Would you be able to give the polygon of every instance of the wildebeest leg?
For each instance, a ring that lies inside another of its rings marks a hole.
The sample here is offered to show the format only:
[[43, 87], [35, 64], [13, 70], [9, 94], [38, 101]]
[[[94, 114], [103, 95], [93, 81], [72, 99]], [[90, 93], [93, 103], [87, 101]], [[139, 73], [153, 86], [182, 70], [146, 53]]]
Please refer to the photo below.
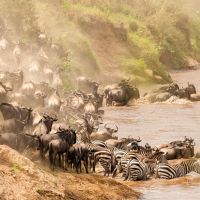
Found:
[[96, 160], [95, 158], [93, 161], [93, 172], [95, 172]]
[[86, 173], [88, 173], [88, 158], [84, 158], [84, 165]]
[[52, 169], [54, 172], [56, 161], [56, 157], [57, 153], [55, 151], [53, 154], [53, 162]]
[[89, 153], [89, 157], [90, 169], [92, 168], [94, 160], [94, 156], [92, 152], [90, 155]]
[[59, 159], [59, 166], [61, 169], [61, 154], [58, 155]]
[[[68, 163], [69, 165], [68, 160], [68, 153], [66, 153], [65, 156], [65, 165], [64, 169], [67, 170], [68, 170]], [[72, 164], [72, 161], [71, 162]]]
[[62, 154], [62, 168], [65, 169], [66, 162], [65, 161], [65, 156], [66, 155]]
[[79, 163], [76, 159], [75, 164], [76, 172], [78, 175], [78, 171]]
[[79, 166], [80, 174], [82, 172], [81, 167], [82, 166], [81, 159], [79, 161]]
[[45, 159], [45, 156], [48, 150], [49, 150], [48, 145], [43, 151], [43, 159]]
[[40, 157], [42, 161], [44, 158], [43, 146], [42, 148], [40, 145], [39, 150], [40, 148]]

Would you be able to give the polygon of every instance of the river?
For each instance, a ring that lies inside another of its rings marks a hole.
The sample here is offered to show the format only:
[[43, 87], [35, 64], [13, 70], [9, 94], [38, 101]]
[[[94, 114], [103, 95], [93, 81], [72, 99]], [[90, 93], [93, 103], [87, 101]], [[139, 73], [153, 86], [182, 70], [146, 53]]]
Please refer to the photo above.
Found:
[[[106, 108], [104, 118], [106, 122], [115, 123], [119, 127], [118, 136], [121, 137], [125, 137], [129, 136], [136, 137], [140, 136], [143, 145], [147, 142], [152, 145], [167, 143], [173, 140], [179, 140], [184, 138], [185, 135], [195, 139], [196, 146], [200, 146], [200, 102], [196, 103], [176, 104], [167, 104], [163, 103], [157, 104], [152, 104], [136, 105], [128, 107], [118, 107]], [[189, 175], [172, 181], [162, 180], [143, 181], [139, 183], [133, 183], [133, 187], [137, 189], [143, 193], [142, 200], [169, 200], [173, 199], [190, 200], [200, 199], [200, 175], [191, 174]], [[186, 86], [187, 82], [194, 83], [198, 91], [200, 92], [200, 70], [191, 71], [173, 72], [172, 76], [175, 81], [182, 86]]]

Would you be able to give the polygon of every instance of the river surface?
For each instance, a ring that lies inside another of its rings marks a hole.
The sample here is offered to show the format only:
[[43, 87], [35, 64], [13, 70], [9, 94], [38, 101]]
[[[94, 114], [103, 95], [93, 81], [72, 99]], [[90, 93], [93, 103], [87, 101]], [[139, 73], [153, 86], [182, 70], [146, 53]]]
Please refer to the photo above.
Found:
[[[137, 105], [129, 107], [118, 107], [106, 108], [104, 118], [106, 122], [115, 123], [119, 127], [118, 136], [121, 137], [125, 137], [129, 136], [136, 137], [140, 136], [143, 144], [147, 142], [152, 145], [167, 143], [174, 140], [179, 140], [184, 138], [185, 135], [195, 139], [196, 146], [200, 146], [200, 102], [195, 103], [177, 104], [151, 104]], [[200, 175], [192, 174], [174, 181], [156, 180], [135, 184], [135, 182], [133, 187], [137, 189], [143, 193], [142, 200], [169, 200], [173, 199], [188, 200], [193, 200], [200, 199]], [[181, 86], [186, 86], [187, 82], [194, 83], [198, 91], [200, 92], [200, 70], [194, 70], [196, 71], [174, 72], [172, 74], [173, 79]]]

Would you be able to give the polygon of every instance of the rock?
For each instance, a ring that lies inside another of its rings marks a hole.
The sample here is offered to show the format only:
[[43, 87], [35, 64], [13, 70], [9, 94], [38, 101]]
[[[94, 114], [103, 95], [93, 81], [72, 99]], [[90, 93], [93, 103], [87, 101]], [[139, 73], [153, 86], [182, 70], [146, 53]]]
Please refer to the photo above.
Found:
[[191, 94], [190, 100], [193, 101], [200, 101], [200, 94]]

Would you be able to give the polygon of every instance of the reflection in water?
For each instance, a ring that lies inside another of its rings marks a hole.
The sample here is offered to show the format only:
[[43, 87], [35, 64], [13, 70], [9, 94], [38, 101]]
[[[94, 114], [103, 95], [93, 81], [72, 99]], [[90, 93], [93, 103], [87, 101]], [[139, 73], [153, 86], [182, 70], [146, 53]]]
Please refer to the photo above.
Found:
[[[116, 123], [119, 127], [119, 137], [136, 136], [134, 137], [140, 136], [144, 143], [148, 142], [152, 145], [167, 143], [173, 140], [179, 140], [184, 138], [184, 136], [188, 136], [194, 138], [197, 146], [200, 146], [200, 103], [192, 103], [187, 105], [167, 104], [152, 104], [138, 105], [131, 107], [127, 107], [105, 108], [105, 114], [104, 118], [106, 122]], [[158, 184], [159, 180], [158, 179], [157, 184], [154, 184], [150, 187], [140, 186], [139, 190], [144, 194], [142, 199], [147, 200], [169, 200], [174, 199], [189, 200], [193, 200], [200, 199], [200, 181], [195, 185], [187, 185], [180, 183], [176, 185], [163, 185]]]

